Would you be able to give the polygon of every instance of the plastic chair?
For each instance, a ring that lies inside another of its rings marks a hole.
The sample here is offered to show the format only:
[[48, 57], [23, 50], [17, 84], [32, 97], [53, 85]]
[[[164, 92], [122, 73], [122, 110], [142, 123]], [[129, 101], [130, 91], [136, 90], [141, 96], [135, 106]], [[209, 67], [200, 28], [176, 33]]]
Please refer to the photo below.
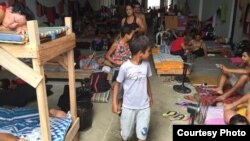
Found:
[[[161, 31], [156, 34], [156, 45], [162, 45], [163, 41], [164, 38], [163, 37], [164, 33], [165, 34], [167, 35], [164, 37], [168, 38], [169, 38], [171, 33], [167, 30], [165, 31]], [[160, 44], [158, 44], [158, 41], [159, 37], [161, 41], [160, 40]]]

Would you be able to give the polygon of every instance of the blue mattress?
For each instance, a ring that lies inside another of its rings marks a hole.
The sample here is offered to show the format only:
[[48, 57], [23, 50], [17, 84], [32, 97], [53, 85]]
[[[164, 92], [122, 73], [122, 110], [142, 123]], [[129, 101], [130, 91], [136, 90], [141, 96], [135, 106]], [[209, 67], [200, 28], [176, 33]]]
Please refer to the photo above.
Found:
[[[28, 42], [29, 38], [28, 34], [17, 34], [16, 32], [12, 31], [1, 31], [0, 34], [0, 42], [7, 43], [12, 43], [23, 44], [27, 42]], [[47, 38], [51, 38], [53, 41], [57, 36], [57, 35], [61, 34], [65, 32], [70, 28], [63, 26], [59, 27], [39, 27], [39, 33], [40, 39]]]
[[[29, 141], [42, 141], [41, 138], [41, 131], [40, 127], [39, 114], [37, 109], [31, 108], [16, 108], [12, 109], [0, 108], [0, 133], [9, 133], [21, 138], [23, 138]], [[67, 131], [69, 128], [71, 124], [71, 116], [69, 112], [66, 117], [68, 118], [62, 119], [49, 117], [50, 124], [50, 128], [52, 141], [63, 141]]]

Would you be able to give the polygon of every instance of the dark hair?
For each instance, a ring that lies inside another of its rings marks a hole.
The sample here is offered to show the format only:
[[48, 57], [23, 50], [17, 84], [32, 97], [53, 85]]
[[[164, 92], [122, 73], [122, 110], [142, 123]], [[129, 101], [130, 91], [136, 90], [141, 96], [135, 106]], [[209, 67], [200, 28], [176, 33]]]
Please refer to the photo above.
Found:
[[139, 51], [142, 51], [144, 54], [145, 52], [150, 45], [149, 38], [147, 36], [143, 35], [139, 35], [137, 36], [136, 36], [129, 42], [129, 46], [132, 56], [136, 55]]
[[34, 20], [35, 18], [35, 17], [31, 10], [26, 6], [22, 3], [18, 2], [16, 2], [16, 3], [12, 5], [13, 9], [12, 12], [15, 13], [20, 13], [20, 14], [25, 16], [27, 21], [30, 20]]
[[250, 45], [248, 45], [244, 48], [243, 52], [245, 52], [249, 55], [247, 56], [250, 56]]
[[239, 114], [238, 114], [234, 115], [234, 116], [230, 118], [229, 123], [229, 125], [237, 125], [239, 123], [246, 123], [244, 124], [249, 125], [249, 123], [246, 117]]
[[123, 37], [127, 34], [130, 34], [132, 31], [131, 27], [128, 25], [123, 25], [125, 26], [121, 27], [120, 34], [121, 32], [121, 37]]
[[140, 4], [137, 0], [136, 2], [135, 0], [134, 5], [140, 5]]
[[132, 7], [132, 9], [134, 9], [134, 5], [131, 3], [127, 3], [125, 7], [126, 8], [128, 6]]

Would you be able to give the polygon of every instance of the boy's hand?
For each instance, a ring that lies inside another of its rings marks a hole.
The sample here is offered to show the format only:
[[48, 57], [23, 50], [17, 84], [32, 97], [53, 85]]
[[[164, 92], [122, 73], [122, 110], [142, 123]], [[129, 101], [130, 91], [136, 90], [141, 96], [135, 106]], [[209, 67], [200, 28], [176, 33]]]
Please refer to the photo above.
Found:
[[118, 105], [113, 103], [112, 106], [112, 112], [116, 114], [120, 113], [119, 112]]
[[150, 108], [153, 104], [153, 99], [154, 98], [150, 97]]

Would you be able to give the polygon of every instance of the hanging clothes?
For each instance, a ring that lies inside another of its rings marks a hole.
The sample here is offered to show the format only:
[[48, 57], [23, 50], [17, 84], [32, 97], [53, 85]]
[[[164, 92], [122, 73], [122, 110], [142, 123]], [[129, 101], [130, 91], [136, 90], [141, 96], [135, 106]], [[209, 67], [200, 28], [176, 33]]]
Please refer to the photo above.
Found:
[[36, 13], [38, 17], [39, 17], [43, 16], [42, 5], [37, 2], [36, 3]]
[[55, 7], [47, 7], [46, 10], [46, 16], [49, 22], [50, 23], [54, 25], [55, 23], [55, 18], [56, 12], [55, 11]]
[[64, 2], [65, 1], [61, 0], [58, 5], [59, 11], [60, 14], [64, 13]]
[[220, 18], [221, 22], [226, 22], [227, 16], [227, 10], [228, 4], [228, 0], [223, 0], [223, 2], [222, 2], [220, 10], [221, 10], [220, 13]]
[[248, 34], [250, 33], [250, 30], [249, 32], [250, 28], [249, 25], [250, 27], [250, 4], [247, 4], [246, 9], [244, 13], [243, 28], [243, 33]]

